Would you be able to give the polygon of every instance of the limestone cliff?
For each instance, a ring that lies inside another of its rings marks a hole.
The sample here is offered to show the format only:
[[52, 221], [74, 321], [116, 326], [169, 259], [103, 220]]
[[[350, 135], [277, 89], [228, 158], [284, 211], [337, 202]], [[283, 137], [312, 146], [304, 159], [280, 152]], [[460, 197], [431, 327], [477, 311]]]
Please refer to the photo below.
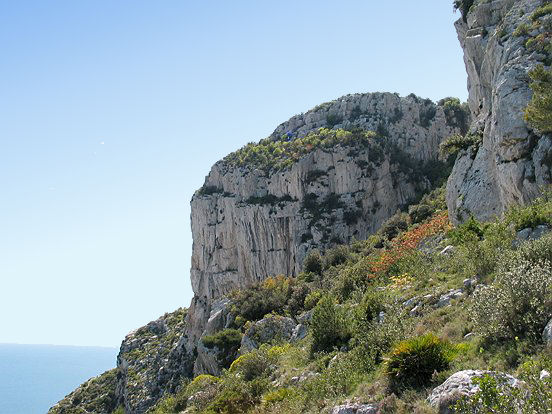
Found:
[[[535, 18], [533, 12], [544, 3], [539, 0], [496, 0], [492, 1], [476, 1], [467, 14], [456, 22], [457, 33], [464, 52], [464, 60], [468, 75], [469, 105], [473, 120], [470, 132], [482, 134], [482, 143], [478, 149], [474, 148], [464, 151], [459, 155], [447, 185], [447, 204], [453, 220], [460, 221], [472, 214], [480, 219], [488, 219], [503, 212], [507, 206], [516, 203], [526, 203], [538, 195], [541, 188], [551, 181], [550, 168], [552, 141], [550, 136], [539, 134], [529, 128], [523, 118], [523, 111], [531, 98], [528, 71], [549, 57], [539, 46], [540, 41], [549, 42], [551, 19], [550, 14]], [[528, 39], [538, 39], [534, 43]]]
[[[349, 95], [332, 102], [321, 105], [280, 125], [264, 143], [269, 146], [270, 141], [294, 141], [309, 138], [320, 128], [373, 130], [378, 134], [371, 145], [339, 144], [329, 147], [314, 147], [300, 156], [275, 168], [260, 156], [247, 163], [239, 163], [240, 151], [216, 163], [206, 178], [203, 188], [194, 195], [191, 205], [193, 244], [191, 279], [195, 296], [190, 309], [188, 324], [192, 350], [203, 332], [210, 315], [213, 301], [234, 289], [248, 286], [269, 276], [280, 274], [297, 275], [308, 251], [314, 248], [323, 249], [336, 244], [349, 242], [353, 238], [362, 239], [375, 232], [384, 221], [430, 187], [427, 167], [437, 165], [439, 143], [450, 134], [466, 132], [468, 118], [462, 110], [455, 112], [446, 111], [443, 105], [411, 95], [404, 97], [388, 93]], [[196, 364], [196, 373], [206, 370]]]

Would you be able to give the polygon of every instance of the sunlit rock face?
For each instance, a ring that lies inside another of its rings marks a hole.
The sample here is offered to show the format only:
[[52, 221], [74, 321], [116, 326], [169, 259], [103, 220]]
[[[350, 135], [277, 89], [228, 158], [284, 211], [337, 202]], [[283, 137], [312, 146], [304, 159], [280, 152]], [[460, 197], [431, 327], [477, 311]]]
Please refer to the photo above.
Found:
[[[488, 2], [476, 1], [465, 20], [459, 19], [455, 24], [459, 39], [464, 52], [464, 60], [468, 75], [469, 105], [473, 121], [470, 127], [470, 132], [482, 134], [483, 140], [479, 150], [471, 149], [463, 152], [459, 155], [447, 185], [447, 203], [451, 217], [456, 223], [472, 215], [485, 220], [501, 214], [509, 206], [516, 203], [526, 203], [535, 198], [543, 186], [551, 182], [550, 174], [552, 142], [551, 137], [537, 133], [529, 128], [523, 118], [523, 112], [531, 98], [528, 71], [547, 57], [543, 54], [526, 45], [529, 38], [538, 36], [550, 23], [550, 16], [541, 18], [547, 20], [534, 29], [530, 17], [542, 2], [538, 0], [497, 0]], [[533, 28], [527, 33], [516, 29], [524, 24]]]
[[443, 106], [414, 96], [402, 97], [389, 93], [349, 95], [292, 118], [276, 128], [268, 140], [297, 139], [321, 128], [346, 129], [356, 128], [378, 132], [380, 138], [391, 144], [379, 155], [375, 154], [376, 148], [337, 145], [331, 148], [316, 148], [286, 168], [276, 171], [232, 164], [227, 158], [216, 163], [211, 169], [201, 190], [194, 195], [191, 204], [193, 244], [191, 279], [195, 296], [189, 315], [189, 335], [192, 344], [203, 334], [205, 323], [209, 319], [211, 303], [234, 289], [246, 287], [267, 277], [280, 274], [295, 275], [299, 273], [306, 254], [314, 248], [323, 250], [334, 245], [349, 242], [354, 238], [363, 239], [375, 232], [384, 221], [430, 187], [427, 178], [409, 169], [402, 160], [407, 158], [420, 168], [427, 162], [437, 160], [439, 143], [451, 134], [467, 132], [469, 117], [448, 113]]

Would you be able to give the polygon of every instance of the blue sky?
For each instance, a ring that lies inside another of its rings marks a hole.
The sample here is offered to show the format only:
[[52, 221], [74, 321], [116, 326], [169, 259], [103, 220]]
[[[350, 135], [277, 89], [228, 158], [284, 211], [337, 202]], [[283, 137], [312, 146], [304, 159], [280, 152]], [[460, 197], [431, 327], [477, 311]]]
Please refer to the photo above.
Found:
[[189, 201], [214, 162], [246, 143], [267, 136], [281, 122], [316, 105], [348, 93], [382, 91], [416, 94], [436, 100], [449, 95], [466, 99], [466, 74], [452, 22], [460, 16], [452, 12], [452, 1], [441, 0], [380, 2], [364, 0], [320, 1], [198, 1], [88, 0], [14, 1], [0, 0], [0, 188], [0, 273], [2, 284], [0, 342], [118, 346], [126, 333], [167, 312], [189, 304], [192, 294], [189, 279], [191, 244]]

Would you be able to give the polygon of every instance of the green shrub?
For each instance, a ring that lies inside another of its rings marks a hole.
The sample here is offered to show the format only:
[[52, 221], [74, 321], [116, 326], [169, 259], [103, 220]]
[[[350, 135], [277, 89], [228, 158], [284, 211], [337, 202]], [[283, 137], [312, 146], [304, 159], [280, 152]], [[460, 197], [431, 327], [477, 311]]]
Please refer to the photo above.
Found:
[[291, 140], [287, 138], [280, 140], [263, 139], [258, 143], [250, 143], [225, 157], [224, 162], [230, 165], [240, 167], [259, 168], [266, 172], [282, 170], [288, 168], [299, 159], [318, 148], [330, 149], [336, 146], [351, 147], [377, 148], [380, 146], [375, 139], [378, 135], [374, 132], [361, 130], [347, 131], [341, 129], [333, 130], [326, 128], [320, 128], [319, 130], [311, 132], [307, 136]]
[[432, 216], [435, 211], [435, 209], [425, 204], [418, 204], [409, 207], [408, 214], [410, 218], [410, 221], [414, 224], [420, 223]]
[[[233, 311], [246, 320], [253, 321], [261, 319], [267, 314], [274, 312], [280, 314], [284, 313], [288, 310], [288, 303], [294, 293], [295, 279], [282, 276], [278, 276], [269, 278], [246, 289], [235, 291], [231, 294], [233, 301]], [[295, 301], [293, 304], [293, 311], [299, 310]]]
[[219, 361], [224, 368], [228, 368], [236, 356], [236, 355], [241, 343], [242, 336], [241, 332], [235, 329], [225, 329], [212, 335], [207, 335], [201, 338], [201, 340], [206, 347], [211, 349], [216, 347], [219, 351], [218, 354]]
[[547, 261], [540, 264], [526, 261], [521, 261], [506, 271], [499, 273], [492, 285], [483, 286], [475, 291], [472, 309], [472, 317], [475, 328], [487, 341], [496, 342], [502, 340], [527, 339], [535, 343], [540, 342], [545, 325], [552, 316], [552, 271]]
[[483, 240], [484, 234], [487, 227], [485, 223], [480, 222], [470, 215], [470, 218], [463, 223], [458, 226], [450, 231], [447, 235], [451, 241], [453, 245], [458, 245], [465, 244], [471, 241], [478, 241]]
[[312, 353], [323, 352], [329, 352], [345, 344], [348, 340], [349, 333], [347, 324], [346, 324], [342, 309], [338, 308], [330, 296], [323, 296], [313, 310], [312, 320], [310, 324], [313, 340], [311, 350]]
[[396, 390], [400, 390], [406, 387], [422, 387], [430, 384], [433, 373], [448, 369], [452, 358], [452, 348], [450, 344], [441, 340], [431, 332], [422, 336], [409, 339], [401, 342], [394, 347], [385, 365], [385, 371], [388, 377], [392, 389]]
[[441, 155], [445, 157], [456, 155], [459, 151], [469, 149], [467, 148], [473, 147], [477, 151], [482, 141], [482, 136], [479, 134], [467, 134], [463, 136], [458, 134], [454, 134], [442, 141], [439, 146], [439, 150]]
[[267, 346], [263, 345], [260, 349], [245, 354], [236, 359], [230, 366], [230, 372], [237, 374], [245, 381], [249, 381], [269, 375], [274, 369], [274, 365], [278, 360], [269, 354]]
[[389, 240], [395, 238], [400, 232], [404, 231], [408, 228], [409, 222], [409, 216], [404, 213], [400, 213], [394, 215], [387, 220], [382, 225], [379, 231], [380, 235], [381, 234]]
[[439, 105], [443, 106], [447, 124], [455, 128], [459, 128], [462, 134], [466, 133], [469, 126], [470, 113], [468, 107], [466, 103], [462, 104], [458, 98], [448, 97], [443, 99], [438, 102]]
[[454, 412], [458, 414], [489, 414], [493, 413], [510, 414], [528, 414], [545, 413], [550, 412], [550, 407], [552, 407], [552, 381], [549, 377], [542, 380], [536, 375], [526, 378], [522, 388], [510, 386], [505, 378], [497, 375], [485, 375], [480, 378], [474, 378], [473, 383], [478, 385], [479, 388], [476, 393], [470, 396], [465, 396], [459, 400], [455, 407]]
[[[539, 65], [529, 72], [531, 80], [530, 86], [533, 92], [531, 100], [525, 110], [525, 120], [535, 129], [542, 133], [552, 133], [552, 71], [545, 69], [543, 65]], [[552, 6], [552, 3], [548, 6]]]
[[453, 5], [455, 10], [460, 10], [462, 17], [464, 22], [467, 22], [467, 15], [475, 0], [454, 0]]
[[324, 255], [324, 268], [327, 269], [331, 267], [340, 265], [346, 262], [350, 256], [349, 250], [347, 246], [338, 246], [333, 248], [326, 251]]
[[321, 256], [318, 250], [313, 250], [307, 255], [303, 263], [303, 271], [311, 273], [321, 275], [323, 268], [323, 261]]
[[341, 115], [337, 114], [328, 114], [326, 118], [327, 127], [332, 128], [336, 125], [341, 123], [343, 121], [343, 117]]
[[552, 13], [552, 3], [548, 2], [547, 3], [536, 9], [530, 17], [530, 19], [534, 22], [539, 19], [539, 18]]
[[513, 36], [518, 37], [527, 35], [529, 33], [530, 29], [529, 25], [525, 23], [523, 23], [519, 25], [518, 26], [513, 33]]
[[538, 198], [530, 204], [525, 206], [514, 206], [505, 214], [505, 222], [514, 226], [517, 231], [527, 228], [534, 228], [538, 225], [543, 224], [548, 225], [552, 225], [552, 195], [547, 191], [543, 196]]

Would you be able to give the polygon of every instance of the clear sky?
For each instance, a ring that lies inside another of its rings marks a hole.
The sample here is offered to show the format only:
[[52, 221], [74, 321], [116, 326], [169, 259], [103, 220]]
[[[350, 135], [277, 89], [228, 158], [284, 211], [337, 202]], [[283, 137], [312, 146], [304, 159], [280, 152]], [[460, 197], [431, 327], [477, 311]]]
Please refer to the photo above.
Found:
[[380, 91], [416, 94], [436, 100], [449, 95], [466, 99], [466, 74], [452, 22], [460, 16], [452, 11], [452, 0], [396, 1], [345, 0], [213, 1], [153, 0], [30, 0], [22, 1], [0, 0], [0, 212], [1, 342], [118, 346], [126, 333], [167, 312], [189, 304], [192, 294], [189, 279], [191, 244], [189, 201], [214, 162], [248, 142], [262, 138], [291, 116], [348, 93]]

